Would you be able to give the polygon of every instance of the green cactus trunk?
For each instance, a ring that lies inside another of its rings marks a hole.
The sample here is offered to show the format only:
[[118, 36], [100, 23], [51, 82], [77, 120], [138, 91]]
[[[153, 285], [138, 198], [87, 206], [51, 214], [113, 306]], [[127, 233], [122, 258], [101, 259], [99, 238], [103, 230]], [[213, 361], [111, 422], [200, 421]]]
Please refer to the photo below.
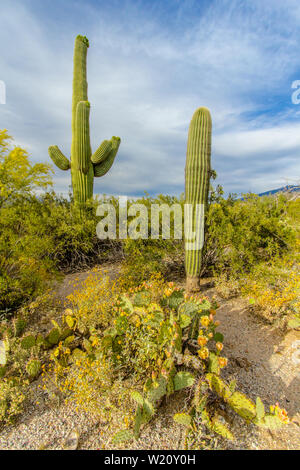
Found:
[[[190, 216], [188, 219], [188, 231], [186, 232], [185, 247], [186, 290], [188, 293], [200, 291], [201, 257], [202, 259], [202, 244], [201, 242], [204, 238], [204, 214], [208, 201], [209, 184], [211, 171], [211, 132], [212, 124], [209, 110], [205, 108], [198, 108], [195, 112], [192, 118], [189, 129], [185, 173], [185, 203], [190, 206]], [[193, 238], [190, 232], [197, 232], [198, 239], [201, 243], [192, 247]]]
[[77, 36], [75, 41], [74, 58], [73, 92], [72, 107], [72, 131], [71, 162], [66, 158], [57, 146], [53, 146], [49, 147], [49, 154], [53, 162], [62, 170], [67, 170], [71, 168], [71, 175], [74, 201], [82, 207], [87, 200], [93, 198], [93, 189], [94, 177], [104, 176], [110, 169], [116, 156], [120, 143], [120, 138], [113, 136], [109, 141], [104, 140], [100, 146], [93, 155], [91, 150], [89, 122], [90, 106], [87, 94], [87, 52], [89, 45], [88, 38], [81, 36]]

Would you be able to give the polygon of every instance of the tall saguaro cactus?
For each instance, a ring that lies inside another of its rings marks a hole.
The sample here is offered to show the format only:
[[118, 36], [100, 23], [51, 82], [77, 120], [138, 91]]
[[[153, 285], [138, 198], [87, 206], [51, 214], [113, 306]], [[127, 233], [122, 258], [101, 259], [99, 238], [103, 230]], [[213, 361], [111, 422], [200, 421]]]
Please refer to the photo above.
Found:
[[65, 170], [71, 169], [72, 182], [74, 201], [82, 205], [93, 196], [93, 189], [94, 177], [99, 177], [103, 176], [108, 172], [112, 165], [116, 156], [120, 143], [120, 138], [114, 136], [109, 140], [104, 140], [93, 155], [91, 151], [89, 124], [90, 105], [87, 94], [87, 81], [86, 74], [87, 50], [89, 46], [88, 38], [78, 35], [75, 40], [74, 59], [72, 111], [72, 134], [71, 157], [70, 161], [66, 158], [57, 146], [49, 146], [49, 155], [58, 168]]
[[[192, 118], [189, 129], [185, 173], [185, 200], [188, 210], [190, 207], [188, 226], [185, 242], [185, 258], [186, 280], [186, 288], [187, 292], [194, 292], [199, 291], [200, 287], [201, 260], [202, 254], [202, 243], [204, 239], [204, 214], [208, 201], [209, 184], [211, 172], [211, 135], [212, 123], [209, 110], [205, 108], [198, 108], [195, 112]], [[195, 234], [198, 241], [191, 243], [191, 232]]]

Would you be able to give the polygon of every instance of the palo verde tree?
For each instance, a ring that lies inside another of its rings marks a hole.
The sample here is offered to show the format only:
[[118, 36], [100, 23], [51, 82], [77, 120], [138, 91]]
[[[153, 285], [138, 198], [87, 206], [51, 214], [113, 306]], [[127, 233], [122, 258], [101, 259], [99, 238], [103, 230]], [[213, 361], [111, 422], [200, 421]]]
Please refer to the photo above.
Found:
[[36, 190], [45, 189], [52, 184], [51, 175], [51, 166], [43, 163], [31, 163], [27, 151], [19, 146], [12, 146], [12, 138], [8, 135], [7, 130], [0, 130], [0, 208], [7, 204], [11, 204], [12, 202], [29, 195]]

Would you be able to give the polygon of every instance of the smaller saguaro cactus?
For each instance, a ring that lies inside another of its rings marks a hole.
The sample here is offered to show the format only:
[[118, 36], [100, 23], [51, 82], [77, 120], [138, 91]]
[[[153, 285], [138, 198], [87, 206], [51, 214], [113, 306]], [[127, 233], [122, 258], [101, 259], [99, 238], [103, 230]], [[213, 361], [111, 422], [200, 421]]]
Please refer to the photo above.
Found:
[[89, 122], [90, 104], [87, 100], [87, 85], [86, 72], [87, 50], [89, 46], [88, 38], [78, 35], [75, 40], [74, 59], [73, 89], [72, 110], [72, 136], [71, 159], [66, 158], [57, 146], [53, 146], [49, 147], [49, 155], [58, 168], [65, 170], [71, 169], [72, 182], [74, 201], [82, 205], [93, 196], [93, 187], [94, 177], [99, 177], [103, 176], [108, 172], [112, 165], [116, 156], [120, 143], [120, 138], [114, 136], [109, 140], [104, 140], [93, 155], [91, 151]]
[[[202, 254], [202, 242], [204, 239], [204, 215], [208, 200], [209, 184], [211, 173], [211, 135], [212, 123], [210, 113], [208, 109], [202, 107], [197, 109], [192, 118], [189, 129], [185, 173], [185, 202], [190, 208], [188, 227], [185, 240], [185, 258], [186, 280], [186, 289], [188, 293], [195, 292], [200, 290], [201, 260]], [[192, 235], [192, 231], [196, 234], [200, 247], [196, 242], [191, 243]]]

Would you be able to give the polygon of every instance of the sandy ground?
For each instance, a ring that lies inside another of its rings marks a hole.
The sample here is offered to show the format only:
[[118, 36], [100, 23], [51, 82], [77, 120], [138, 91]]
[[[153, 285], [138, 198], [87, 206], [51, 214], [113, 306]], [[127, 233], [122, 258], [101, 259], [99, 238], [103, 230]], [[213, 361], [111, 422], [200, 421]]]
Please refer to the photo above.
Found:
[[[268, 431], [258, 429], [252, 425], [247, 425], [233, 412], [224, 410], [224, 417], [229, 423], [236, 437], [234, 442], [224, 441], [221, 446], [228, 449], [300, 449], [300, 331], [290, 331], [285, 335], [264, 324], [249, 312], [245, 300], [239, 298], [222, 302], [216, 316], [221, 323], [219, 329], [224, 335], [224, 354], [229, 360], [228, 366], [224, 370], [224, 378], [236, 379], [238, 388], [254, 399], [259, 396], [267, 406], [278, 401], [281, 407], [286, 409], [293, 422], [278, 431]], [[0, 449], [61, 449], [68, 446], [67, 442], [71, 432], [75, 432], [79, 438], [78, 449], [113, 449], [106, 423], [100, 423], [81, 412], [77, 412], [73, 406], [64, 404], [49, 406], [46, 395], [38, 388], [39, 380], [32, 384], [34, 399], [14, 426], [5, 427], [0, 434]], [[184, 392], [180, 392], [163, 404], [157, 417], [142, 431], [140, 440], [123, 447], [133, 449], [183, 449], [182, 428], [173, 422], [173, 414], [182, 410], [182, 403], [185, 399]], [[89, 273], [83, 272], [67, 276], [57, 289], [57, 299], [63, 300], [74, 290], [73, 283], [83, 282]], [[118, 265], [104, 266], [112, 277], [117, 276]], [[204, 293], [210, 297], [215, 294], [214, 289], [204, 286]]]

